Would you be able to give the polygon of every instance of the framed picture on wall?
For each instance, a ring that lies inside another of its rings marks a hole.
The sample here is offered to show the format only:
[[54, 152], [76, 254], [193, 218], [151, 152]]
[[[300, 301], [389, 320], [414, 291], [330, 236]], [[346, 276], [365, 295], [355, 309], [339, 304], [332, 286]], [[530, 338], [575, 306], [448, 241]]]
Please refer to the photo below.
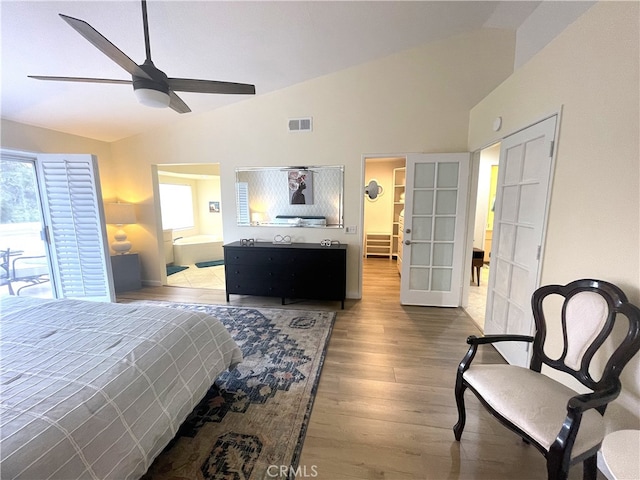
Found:
[[288, 179], [289, 199], [291, 205], [298, 204], [313, 204], [313, 180], [311, 172], [306, 170], [302, 171], [296, 170], [290, 170], [288, 173]]
[[220, 213], [220, 202], [218, 201], [210, 201], [209, 204], [209, 212], [212, 213]]

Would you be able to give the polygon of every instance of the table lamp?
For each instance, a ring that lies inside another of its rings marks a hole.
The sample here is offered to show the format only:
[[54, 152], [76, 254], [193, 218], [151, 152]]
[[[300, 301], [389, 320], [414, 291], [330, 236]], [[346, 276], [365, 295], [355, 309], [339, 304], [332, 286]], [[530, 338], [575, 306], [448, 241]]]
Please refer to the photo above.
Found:
[[133, 204], [123, 203], [110, 203], [105, 205], [105, 211], [106, 223], [116, 225], [118, 229], [114, 236], [115, 241], [111, 243], [111, 247], [116, 254], [126, 254], [131, 248], [131, 242], [127, 240], [127, 236], [122, 227], [127, 224], [132, 224], [136, 223], [136, 218]]

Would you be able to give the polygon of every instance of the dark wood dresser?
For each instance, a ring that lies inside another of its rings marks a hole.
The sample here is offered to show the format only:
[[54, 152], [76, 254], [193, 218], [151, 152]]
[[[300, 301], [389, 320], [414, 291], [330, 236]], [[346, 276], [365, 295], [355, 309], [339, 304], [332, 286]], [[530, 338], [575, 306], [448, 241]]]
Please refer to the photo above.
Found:
[[343, 310], [346, 293], [346, 245], [322, 246], [310, 243], [276, 244], [265, 242], [257, 242], [252, 246], [244, 246], [238, 241], [223, 246], [224, 252], [226, 291], [227, 303], [231, 294], [280, 297], [283, 305], [286, 298], [297, 298], [340, 301]]

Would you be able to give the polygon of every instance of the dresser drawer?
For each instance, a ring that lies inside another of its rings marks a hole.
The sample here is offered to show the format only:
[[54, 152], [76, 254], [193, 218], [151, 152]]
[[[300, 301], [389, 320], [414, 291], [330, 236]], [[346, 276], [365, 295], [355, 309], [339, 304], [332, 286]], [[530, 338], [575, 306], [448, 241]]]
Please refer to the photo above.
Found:
[[264, 272], [261, 274], [257, 274], [248, 267], [242, 266], [235, 266], [235, 268], [226, 267], [225, 280], [227, 293], [250, 294], [254, 295], [275, 296], [280, 296], [282, 281], [277, 278], [277, 274], [270, 272]]
[[280, 266], [293, 264], [296, 260], [286, 255], [286, 252], [277, 250], [271, 251], [263, 249], [256, 249], [252, 247], [239, 247], [241, 248], [225, 249], [225, 265], [240, 265], [269, 266], [273, 265]]

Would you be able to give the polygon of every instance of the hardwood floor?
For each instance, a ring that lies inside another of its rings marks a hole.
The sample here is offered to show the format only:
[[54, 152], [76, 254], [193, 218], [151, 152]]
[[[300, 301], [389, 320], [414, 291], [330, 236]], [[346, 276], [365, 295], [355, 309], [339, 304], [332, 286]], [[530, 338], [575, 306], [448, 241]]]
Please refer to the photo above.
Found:
[[[527, 445], [489, 416], [471, 393], [467, 393], [467, 424], [460, 443], [455, 441], [452, 430], [457, 418], [453, 389], [457, 365], [467, 350], [465, 340], [468, 335], [480, 333], [463, 309], [401, 306], [399, 302], [399, 282], [395, 262], [387, 259], [365, 258], [363, 273], [363, 299], [347, 300], [343, 311], [337, 302], [296, 301], [281, 308], [336, 310], [338, 314], [329, 345], [300, 461], [299, 478], [313, 476], [322, 480], [387, 479], [397, 480], [410, 479], [546, 479], [545, 459], [534, 447]], [[140, 298], [173, 301], [226, 304], [224, 291], [173, 287], [154, 287], [124, 294], [122, 298]], [[281, 307], [279, 299], [232, 295], [231, 305]], [[504, 361], [490, 346], [477, 355], [475, 362], [497, 363]], [[582, 467], [578, 464], [571, 469], [570, 480], [582, 478]]]

